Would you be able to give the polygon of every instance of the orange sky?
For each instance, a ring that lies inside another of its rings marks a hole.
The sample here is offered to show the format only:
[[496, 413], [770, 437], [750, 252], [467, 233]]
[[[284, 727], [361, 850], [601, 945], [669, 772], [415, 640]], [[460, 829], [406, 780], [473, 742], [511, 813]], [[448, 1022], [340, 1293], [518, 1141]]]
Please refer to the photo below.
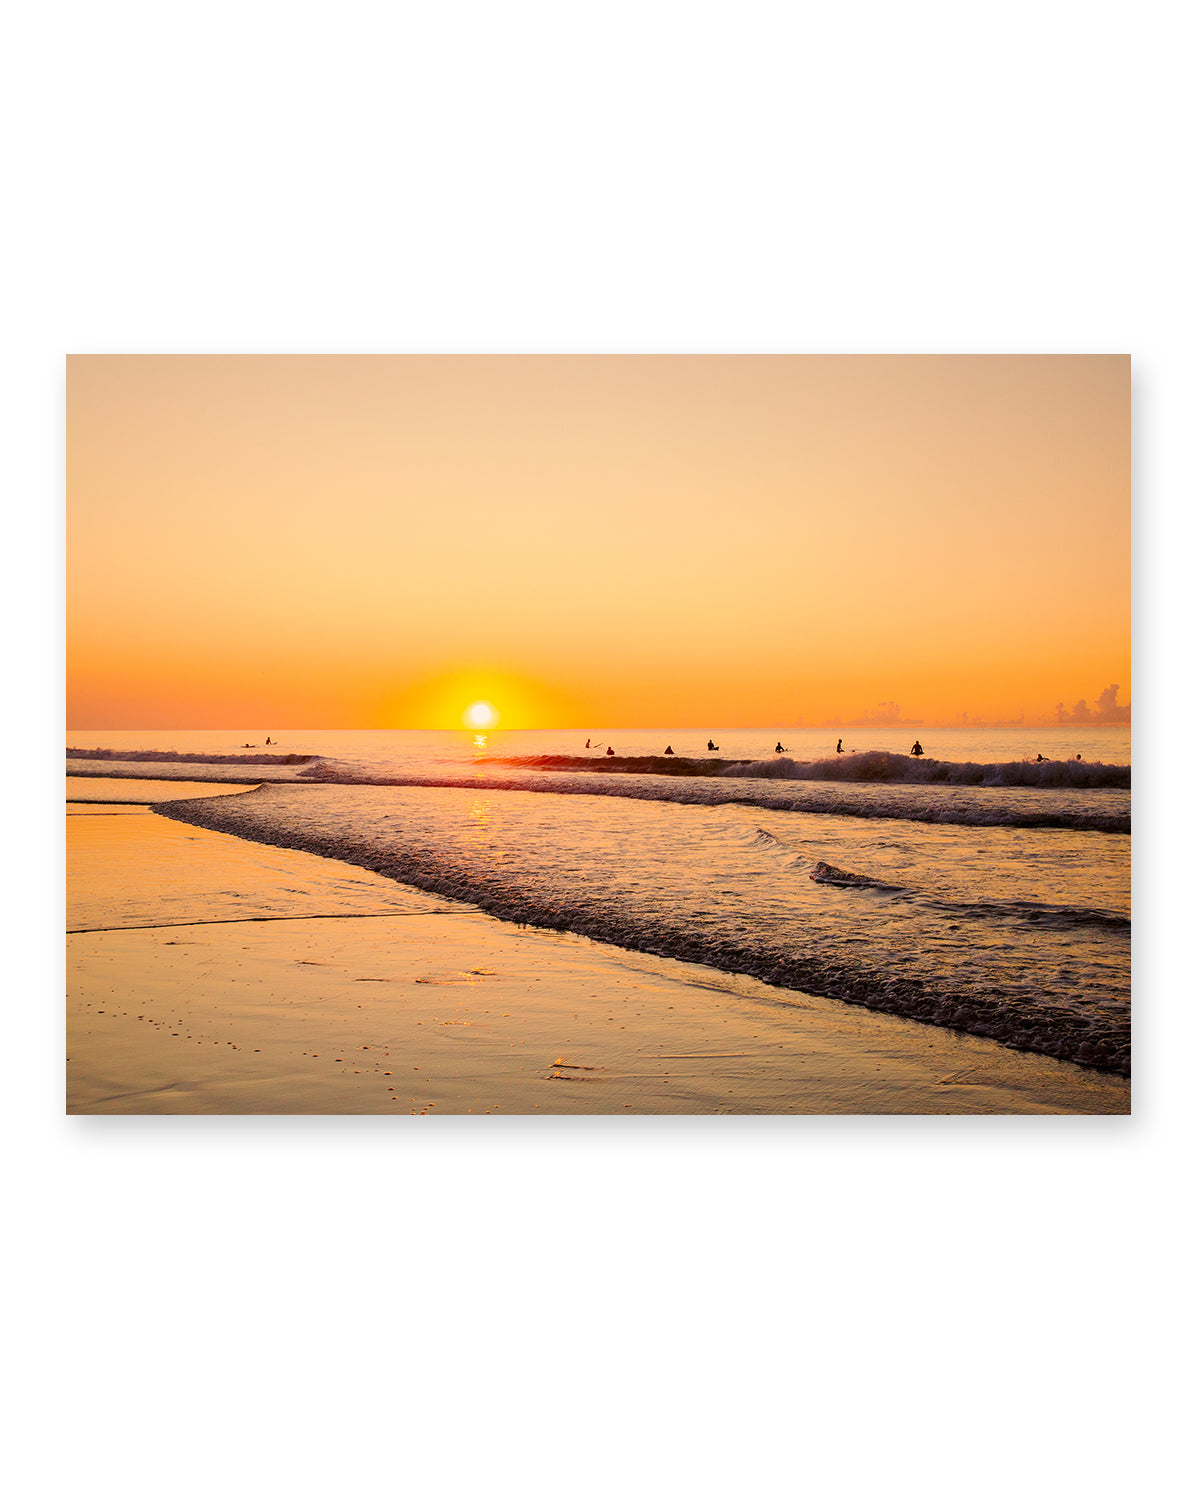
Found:
[[1126, 356], [72, 356], [68, 361], [68, 727], [451, 727], [472, 697], [492, 698], [506, 727], [783, 725], [855, 718], [890, 699], [907, 720], [1044, 718], [1116, 681], [1130, 701], [1129, 362]]

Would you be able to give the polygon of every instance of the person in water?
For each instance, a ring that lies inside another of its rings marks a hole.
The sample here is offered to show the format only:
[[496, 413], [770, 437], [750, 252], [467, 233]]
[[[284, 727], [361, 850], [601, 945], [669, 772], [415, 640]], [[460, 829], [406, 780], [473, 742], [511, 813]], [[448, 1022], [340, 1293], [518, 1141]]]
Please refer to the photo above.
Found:
[[671, 746], [669, 744], [663, 753], [667, 756], [673, 756], [674, 752]]
[[782, 746], [782, 743], [777, 741], [775, 748], [774, 753], [779, 754], [786, 753], [786, 747]]
[[614, 751], [611, 745], [607, 747], [606, 754], [608, 756], [614, 756]]
[[590, 741], [590, 737], [585, 743], [585, 748], [591, 748]]
[[923, 748], [919, 740], [916, 740], [911, 750], [911, 755], [919, 757], [924, 754]]
[[836, 749], [836, 753], [840, 755], [843, 753], [843, 743], [840, 738], [837, 743]]
[[265, 744], [269, 746], [272, 742], [270, 736], [268, 736], [265, 741]]
[[1044, 761], [1045, 757], [1039, 752], [1036, 758], [1036, 762], [1040, 763]]
[[719, 750], [720, 747], [713, 742], [710, 737], [707, 743], [707, 748], [710, 752]]

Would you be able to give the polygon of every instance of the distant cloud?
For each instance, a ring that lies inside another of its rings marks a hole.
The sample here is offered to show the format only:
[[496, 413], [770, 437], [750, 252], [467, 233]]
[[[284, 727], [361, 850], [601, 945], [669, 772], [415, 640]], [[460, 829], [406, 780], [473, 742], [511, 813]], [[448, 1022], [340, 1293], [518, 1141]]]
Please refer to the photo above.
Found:
[[899, 705], [895, 701], [888, 700], [878, 704], [873, 711], [865, 711], [859, 718], [848, 721], [848, 727], [910, 727], [924, 724], [923, 720], [906, 719], [901, 717]]
[[1119, 684], [1111, 684], [1099, 694], [1094, 711], [1089, 710], [1086, 700], [1081, 698], [1069, 711], [1061, 701], [1056, 705], [1057, 721], [1064, 724], [1127, 724], [1131, 722], [1131, 704], [1117, 705]]

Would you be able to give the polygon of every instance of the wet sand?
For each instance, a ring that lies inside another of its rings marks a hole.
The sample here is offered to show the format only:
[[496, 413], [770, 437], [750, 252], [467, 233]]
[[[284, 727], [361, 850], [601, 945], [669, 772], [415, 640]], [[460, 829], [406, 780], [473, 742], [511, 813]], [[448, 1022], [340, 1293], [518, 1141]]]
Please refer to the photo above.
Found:
[[[1129, 1082], [974, 1038], [705, 969], [620, 950], [574, 936], [520, 928], [334, 860], [265, 846], [165, 820], [143, 805], [68, 802], [67, 1109], [69, 1113], [373, 1114], [378, 1113], [1128, 1113]], [[110, 797], [197, 795], [192, 788], [123, 782]], [[83, 795], [104, 797], [96, 780]]]

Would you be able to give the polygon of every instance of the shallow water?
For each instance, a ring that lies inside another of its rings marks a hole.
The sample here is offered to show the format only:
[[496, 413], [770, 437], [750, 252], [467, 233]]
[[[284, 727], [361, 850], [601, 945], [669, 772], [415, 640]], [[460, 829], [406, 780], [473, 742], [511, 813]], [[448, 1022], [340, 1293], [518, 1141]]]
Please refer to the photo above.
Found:
[[[1121, 1072], [1129, 1065], [1129, 795], [1120, 785], [1073, 786], [1064, 744], [1084, 744], [1085, 765], [1129, 766], [1127, 731], [1041, 731], [1038, 744], [1065, 752], [1042, 786], [862, 783], [765, 776], [663, 775], [541, 769], [514, 759], [579, 753], [566, 736], [472, 736], [280, 735], [280, 754], [321, 757], [296, 765], [217, 759], [251, 753], [229, 735], [77, 734], [75, 746], [119, 752], [176, 750], [211, 757], [206, 772], [278, 782], [238, 797], [174, 802], [165, 814], [267, 843], [329, 854], [429, 891], [473, 902], [493, 914], [765, 979], [781, 987], [863, 1004]], [[922, 744], [959, 766], [1023, 764], [1012, 732], [963, 731], [923, 732]], [[623, 754], [632, 757], [693, 748], [683, 731], [625, 733]], [[715, 742], [752, 760], [770, 752], [775, 730], [714, 733]], [[71, 773], [147, 774], [146, 763], [71, 758]], [[781, 736], [792, 754], [828, 755], [829, 731], [804, 731], [811, 741], [798, 750], [793, 730]], [[152, 774], [197, 776], [197, 762], [155, 762]], [[858, 878], [849, 884], [809, 878], [822, 864]]]

